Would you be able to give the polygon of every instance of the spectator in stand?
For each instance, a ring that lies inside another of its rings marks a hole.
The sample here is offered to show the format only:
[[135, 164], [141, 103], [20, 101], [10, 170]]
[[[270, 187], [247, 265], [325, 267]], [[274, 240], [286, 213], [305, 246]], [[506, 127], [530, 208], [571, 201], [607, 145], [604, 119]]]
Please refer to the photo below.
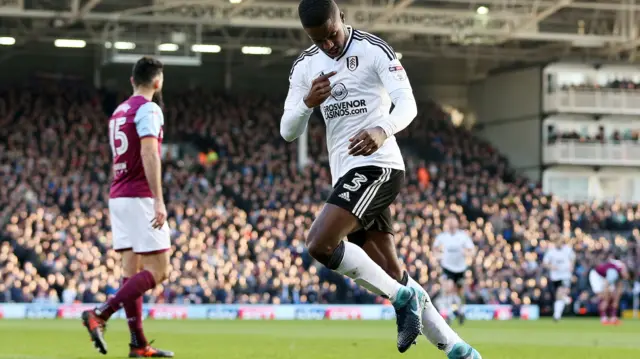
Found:
[[[168, 283], [147, 294], [145, 301], [153, 303], [374, 303], [380, 300], [314, 262], [305, 250], [303, 238], [331, 188], [322, 121], [312, 121], [309, 128], [310, 165], [297, 171], [297, 144], [279, 141], [278, 122], [282, 101], [248, 96], [228, 98], [197, 90], [167, 97], [165, 143], [188, 141], [201, 152], [215, 151], [218, 159], [203, 167], [196, 153], [168, 160], [164, 165], [164, 179], [173, 247], [172, 269]], [[504, 158], [495, 149], [466, 130], [454, 126], [437, 106], [425, 103], [420, 112], [425, 120], [418, 119], [398, 139], [406, 156], [408, 184], [392, 207], [398, 252], [410, 273], [433, 294], [438, 293], [441, 270], [432, 253], [432, 245], [446, 217], [455, 213], [479, 250], [465, 276], [467, 303], [538, 304], [549, 311], [551, 298], [540, 260], [550, 241], [559, 236], [567, 237], [577, 256], [572, 297], [589, 302], [588, 270], [612, 251], [637, 267], [637, 244], [640, 207], [623, 204], [569, 204], [543, 194], [536, 185], [515, 175]], [[7, 90], [0, 97], [0, 302], [30, 302], [43, 297], [64, 302], [102, 302], [116, 291], [121, 277], [117, 255], [107, 244], [112, 240], [106, 204], [110, 172], [109, 143], [104, 143], [106, 115], [99, 92], [79, 83], [41, 82], [30, 88]]]

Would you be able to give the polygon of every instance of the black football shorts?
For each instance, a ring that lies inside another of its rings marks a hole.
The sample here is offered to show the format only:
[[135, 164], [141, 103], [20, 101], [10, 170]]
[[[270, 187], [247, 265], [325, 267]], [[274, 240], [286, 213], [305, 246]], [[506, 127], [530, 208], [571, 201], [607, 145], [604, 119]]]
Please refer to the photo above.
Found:
[[361, 246], [363, 244], [351, 238], [361, 237], [358, 232], [367, 231], [373, 231], [393, 233], [393, 223], [389, 207], [396, 198], [404, 183], [404, 171], [374, 166], [366, 166], [352, 169], [339, 179], [327, 201], [329, 203], [340, 207], [350, 212], [359, 219], [362, 229], [352, 235], [349, 235], [349, 240]]

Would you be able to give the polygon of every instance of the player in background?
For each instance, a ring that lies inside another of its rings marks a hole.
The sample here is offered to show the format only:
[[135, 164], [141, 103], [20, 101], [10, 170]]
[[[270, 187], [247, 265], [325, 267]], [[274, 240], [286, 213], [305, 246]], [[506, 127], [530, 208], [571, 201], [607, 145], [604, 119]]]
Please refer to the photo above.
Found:
[[170, 233], [166, 220], [167, 214], [162, 193], [160, 148], [163, 137], [164, 118], [160, 107], [152, 99], [159, 96], [163, 85], [163, 64], [154, 58], [143, 57], [134, 65], [132, 77], [133, 95], [115, 110], [109, 122], [109, 137], [113, 158], [113, 178], [110, 192], [109, 209], [112, 228], [114, 249], [121, 253], [124, 277], [122, 286], [112, 298], [96, 309], [83, 312], [82, 319], [96, 348], [103, 354], [107, 354], [107, 345], [104, 339], [104, 332], [108, 319], [121, 308], [124, 308], [131, 333], [131, 340], [129, 357], [173, 357], [173, 353], [151, 347], [143, 332], [142, 323], [142, 295], [167, 279], [169, 268]]
[[608, 260], [592, 269], [589, 274], [589, 282], [594, 293], [598, 296], [599, 302], [599, 310], [602, 324], [607, 325], [612, 324], [616, 325], [620, 323], [617, 315], [619, 302], [623, 291], [623, 279], [629, 279], [629, 272], [626, 265], [620, 261], [610, 257]]
[[[440, 261], [443, 271], [441, 282], [442, 291], [445, 296], [457, 295], [457, 300], [451, 301], [454, 303], [460, 303], [456, 313], [460, 324], [464, 324], [465, 285], [465, 274], [468, 268], [467, 263], [471, 262], [475, 249], [473, 242], [466, 232], [459, 229], [459, 221], [455, 215], [451, 215], [445, 220], [444, 227], [444, 231], [437, 236], [433, 245], [433, 249], [436, 256]], [[453, 282], [455, 286], [446, 285], [447, 280]], [[446, 292], [445, 288], [452, 288]]]
[[[291, 142], [304, 133], [313, 108], [319, 107], [326, 124], [327, 140], [334, 191], [316, 218], [306, 238], [307, 247], [312, 257], [330, 269], [349, 277], [367, 289], [390, 300], [395, 308], [398, 328], [398, 351], [406, 352], [425, 328], [427, 338], [450, 358], [479, 359], [480, 355], [451, 329], [433, 306], [426, 291], [402, 269], [395, 250], [390, 205], [394, 201], [404, 182], [404, 162], [394, 135], [408, 126], [417, 113], [417, 106], [405, 71], [390, 46], [374, 35], [354, 29], [344, 24], [344, 17], [333, 0], [301, 0], [298, 10], [302, 26], [314, 44], [294, 62], [290, 75], [290, 85], [281, 122], [281, 136]], [[392, 102], [395, 110], [390, 112]]]
[[543, 265], [549, 272], [550, 289], [554, 298], [553, 317], [556, 322], [560, 320], [564, 311], [566, 305], [570, 304], [571, 300], [570, 296], [571, 280], [575, 264], [575, 253], [561, 236], [556, 243], [552, 244], [543, 257]]
[[448, 324], [450, 324], [452, 315], [455, 312], [461, 307], [461, 303], [460, 298], [457, 293], [455, 283], [449, 280], [447, 280], [442, 282], [442, 289], [440, 293], [434, 300], [434, 304], [436, 307], [445, 318]]

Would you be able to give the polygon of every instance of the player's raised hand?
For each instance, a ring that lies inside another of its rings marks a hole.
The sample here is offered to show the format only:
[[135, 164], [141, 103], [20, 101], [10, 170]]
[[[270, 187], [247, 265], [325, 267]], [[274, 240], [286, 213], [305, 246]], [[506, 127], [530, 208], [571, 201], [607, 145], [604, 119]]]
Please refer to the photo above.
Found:
[[387, 138], [386, 134], [381, 127], [371, 128], [362, 130], [357, 134], [349, 139], [350, 143], [349, 147], [349, 155], [356, 156], [368, 156], [376, 152], [383, 144]]
[[324, 74], [313, 80], [311, 88], [304, 100], [305, 105], [309, 108], [313, 108], [320, 105], [330, 96], [331, 92], [331, 84], [329, 79], [336, 74], [336, 71], [333, 71], [327, 74]]
[[167, 213], [165, 205], [163, 201], [158, 200], [154, 200], [154, 217], [152, 221], [151, 222], [153, 228], [156, 229], [161, 229], [165, 222], [167, 217]]

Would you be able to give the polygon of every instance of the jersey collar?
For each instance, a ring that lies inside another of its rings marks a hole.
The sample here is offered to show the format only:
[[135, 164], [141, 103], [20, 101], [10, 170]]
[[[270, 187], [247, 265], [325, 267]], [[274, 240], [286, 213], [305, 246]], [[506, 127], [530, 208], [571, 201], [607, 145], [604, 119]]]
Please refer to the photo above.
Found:
[[341, 60], [345, 55], [348, 51], [353, 40], [354, 31], [355, 31], [351, 26], [347, 25], [347, 28], [349, 32], [349, 34], [346, 45], [345, 46], [342, 53], [337, 57], [333, 60], [337, 61]]

